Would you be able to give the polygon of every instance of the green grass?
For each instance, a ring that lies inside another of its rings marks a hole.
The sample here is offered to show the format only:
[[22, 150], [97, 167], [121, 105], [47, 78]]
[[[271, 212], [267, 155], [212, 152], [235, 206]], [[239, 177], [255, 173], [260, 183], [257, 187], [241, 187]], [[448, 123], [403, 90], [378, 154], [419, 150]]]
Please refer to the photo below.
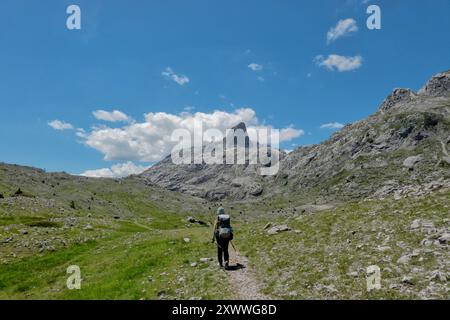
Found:
[[[194, 228], [183, 230], [154, 231], [137, 226], [132, 227], [132, 223], [121, 223], [122, 227], [107, 239], [100, 241], [92, 241], [55, 252], [26, 258], [13, 263], [0, 265], [0, 299], [134, 299], [183, 298], [200, 297], [204, 299], [215, 299], [227, 297], [227, 277], [212, 263], [199, 263], [200, 257], [214, 257], [214, 247], [204, 240], [208, 238], [206, 228]], [[66, 286], [66, 268], [71, 265], [79, 265], [82, 275], [82, 290], [69, 290]], [[191, 240], [188, 244], [182, 240], [188, 236]], [[198, 262], [198, 267], [191, 267], [191, 262]], [[225, 289], [223, 292], [217, 288]]]
[[[286, 219], [273, 219], [272, 223], [285, 223], [298, 232], [287, 232], [274, 235], [267, 235], [263, 228], [267, 221], [263, 220], [242, 226], [242, 232], [239, 241], [240, 250], [248, 255], [253, 265], [258, 266], [259, 279], [264, 283], [266, 293], [285, 299], [337, 298], [344, 299], [403, 299], [418, 298], [418, 293], [430, 284], [427, 278], [432, 270], [442, 268], [442, 260], [439, 264], [436, 256], [427, 252], [418, 243], [427, 236], [422, 233], [409, 231], [409, 226], [414, 219], [425, 219], [433, 221], [436, 227], [443, 228], [449, 211], [449, 192], [418, 199], [403, 199], [399, 201], [371, 201], [343, 204], [335, 209], [309, 214], [298, 214]], [[378, 265], [383, 270], [391, 270], [382, 272], [382, 290], [368, 293], [366, 289], [365, 269], [372, 264]], [[417, 257], [412, 259], [410, 265], [398, 266], [396, 261], [402, 254], [411, 253], [413, 249], [419, 249], [421, 260]], [[416, 284], [411, 288], [402, 287], [401, 281], [402, 275], [414, 275]], [[448, 252], [443, 248], [433, 248], [443, 257], [444, 261], [448, 261]], [[447, 299], [448, 295], [443, 286], [435, 298]], [[389, 246], [393, 249], [385, 254], [376, 250], [380, 246]], [[333, 284], [337, 291], [331, 292], [319, 288]], [[402, 290], [388, 288], [393, 284], [398, 285]], [[356, 278], [347, 274], [355, 271], [359, 274]], [[418, 274], [413, 273], [413, 268], [421, 268]], [[406, 249], [401, 248], [397, 243], [405, 243]]]

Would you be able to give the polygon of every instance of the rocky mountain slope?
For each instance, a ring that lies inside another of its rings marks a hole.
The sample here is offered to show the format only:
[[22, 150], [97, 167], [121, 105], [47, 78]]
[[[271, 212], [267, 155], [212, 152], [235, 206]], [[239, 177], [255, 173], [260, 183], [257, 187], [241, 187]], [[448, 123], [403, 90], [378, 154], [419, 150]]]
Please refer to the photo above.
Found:
[[450, 186], [450, 158], [448, 152], [450, 140], [450, 71], [434, 75], [421, 90], [416, 93], [408, 89], [395, 89], [384, 101], [377, 112], [365, 119], [348, 125], [321, 144], [301, 147], [286, 155], [281, 154], [280, 171], [276, 176], [260, 176], [257, 172], [258, 166], [244, 165], [173, 165], [170, 156], [140, 175], [150, 185], [154, 185], [206, 198], [210, 200], [247, 200], [291, 196], [309, 198], [313, 196], [316, 202], [327, 202], [337, 199], [342, 200], [365, 197], [383, 198], [390, 195], [398, 198], [410, 195], [418, 195]]

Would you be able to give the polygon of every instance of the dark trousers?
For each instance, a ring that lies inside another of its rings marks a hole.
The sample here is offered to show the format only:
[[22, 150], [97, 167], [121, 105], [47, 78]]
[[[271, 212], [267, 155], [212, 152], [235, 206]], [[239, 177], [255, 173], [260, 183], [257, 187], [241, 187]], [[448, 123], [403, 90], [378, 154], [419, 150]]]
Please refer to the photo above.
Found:
[[230, 241], [227, 239], [216, 238], [217, 243], [218, 247], [218, 260], [221, 266], [223, 264], [223, 260], [225, 260], [225, 262], [229, 262], [229, 254], [228, 250], [229, 244]]

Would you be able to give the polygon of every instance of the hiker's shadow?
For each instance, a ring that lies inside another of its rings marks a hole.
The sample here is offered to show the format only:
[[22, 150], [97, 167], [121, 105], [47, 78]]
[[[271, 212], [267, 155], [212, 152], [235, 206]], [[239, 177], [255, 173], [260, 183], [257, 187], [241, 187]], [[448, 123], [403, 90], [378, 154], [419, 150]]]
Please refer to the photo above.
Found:
[[246, 268], [246, 266], [242, 264], [238, 263], [237, 264], [228, 266], [225, 270], [228, 271], [235, 271]]

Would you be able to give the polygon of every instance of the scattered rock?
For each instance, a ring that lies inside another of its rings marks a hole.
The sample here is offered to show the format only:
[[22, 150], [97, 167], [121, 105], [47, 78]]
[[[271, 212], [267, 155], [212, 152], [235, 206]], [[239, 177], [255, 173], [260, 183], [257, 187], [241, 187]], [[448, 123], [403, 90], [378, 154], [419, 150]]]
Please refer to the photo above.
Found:
[[407, 168], [414, 168], [416, 164], [422, 161], [423, 160], [423, 156], [422, 155], [418, 155], [416, 156], [412, 156], [405, 159], [403, 163], [403, 166]]
[[207, 263], [213, 259], [209, 258], [200, 258], [200, 262], [205, 263]]
[[269, 235], [273, 235], [282, 232], [290, 231], [291, 229], [287, 226], [289, 225], [283, 224], [285, 225], [274, 226], [267, 230], [267, 232]]
[[190, 238], [185, 238], [182, 240], [186, 243], [189, 243], [191, 241]]
[[394, 289], [398, 289], [398, 285], [396, 284], [390, 284], [389, 287], [389, 289], [393, 290]]
[[330, 293], [334, 293], [338, 292], [338, 291], [334, 285], [332, 284], [328, 285], [323, 285], [325, 286], [321, 287]]
[[191, 267], [195, 267], [198, 265], [196, 264], [198, 263], [194, 262], [190, 264]]
[[378, 251], [383, 252], [387, 252], [392, 250], [393, 249], [389, 246], [380, 246], [379, 248], [378, 246]]
[[437, 280], [441, 282], [446, 282], [447, 280], [446, 274], [438, 270], [433, 270], [435, 271], [432, 271], [429, 277], [429, 281]]
[[420, 228], [420, 219], [417, 219], [413, 221], [410, 227], [412, 229], [416, 229]]
[[433, 245], [433, 241], [427, 238], [424, 239], [419, 243], [423, 246], [428, 246], [426, 247]]
[[199, 220], [197, 220], [191, 216], [186, 219], [188, 221], [186, 222], [192, 223], [196, 223], [202, 225], [207, 225], [207, 223], [203, 221]]
[[85, 230], [93, 230], [94, 229], [92, 225], [90, 224], [89, 224], [85, 226], [84, 229]]
[[195, 223], [197, 221], [191, 216], [186, 219], [187, 221], [187, 222], [191, 223]]
[[404, 255], [402, 256], [397, 260], [397, 264], [409, 264], [411, 257], [410, 255]]
[[414, 285], [414, 283], [412, 277], [408, 276], [404, 276], [401, 281], [402, 283], [410, 285]]
[[292, 291], [288, 293], [288, 296], [292, 297], [296, 297], [298, 294], [298, 292], [296, 291]]
[[441, 235], [438, 239], [440, 244], [447, 244], [449, 242], [450, 238], [450, 233], [445, 233]]

